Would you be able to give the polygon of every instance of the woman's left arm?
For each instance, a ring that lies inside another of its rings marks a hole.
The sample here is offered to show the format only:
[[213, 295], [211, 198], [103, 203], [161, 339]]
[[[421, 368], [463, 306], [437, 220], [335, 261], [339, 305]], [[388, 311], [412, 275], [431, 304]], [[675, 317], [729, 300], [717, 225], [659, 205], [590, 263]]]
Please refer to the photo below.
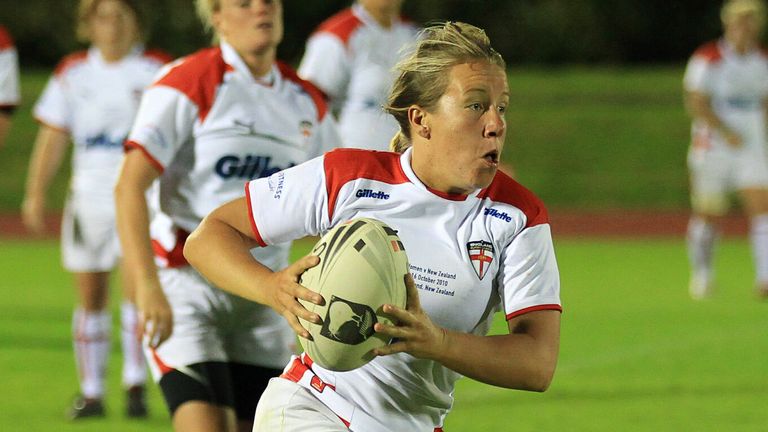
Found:
[[461, 374], [481, 382], [507, 388], [543, 392], [548, 388], [554, 374], [559, 351], [560, 327], [560, 311], [554, 310], [533, 311], [508, 320], [509, 334], [505, 335], [482, 336], [448, 330], [435, 325], [420, 305], [417, 289], [411, 276], [407, 275], [405, 281], [408, 293], [408, 307], [404, 310], [391, 305], [384, 305], [384, 312], [393, 315], [401, 323], [397, 326], [390, 326], [377, 323], [374, 330], [401, 340], [395, 343], [375, 350], [377, 356], [405, 352], [419, 358], [432, 359]]

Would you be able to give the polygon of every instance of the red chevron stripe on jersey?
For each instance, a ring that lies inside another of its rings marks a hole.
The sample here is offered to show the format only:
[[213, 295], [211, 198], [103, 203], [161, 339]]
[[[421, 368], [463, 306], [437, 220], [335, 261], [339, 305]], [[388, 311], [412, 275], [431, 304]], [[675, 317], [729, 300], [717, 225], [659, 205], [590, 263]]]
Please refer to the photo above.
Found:
[[0, 50], [6, 50], [4, 49], [14, 48], [14, 42], [12, 38], [5, 28], [6, 27], [0, 26]]
[[322, 91], [310, 82], [300, 78], [294, 70], [289, 66], [281, 61], [276, 61], [279, 70], [286, 79], [297, 84], [302, 87], [305, 92], [310, 96], [316, 106], [318, 113], [317, 117], [318, 121], [322, 121], [327, 111], [327, 106], [326, 97]]
[[54, 70], [54, 75], [60, 76], [68, 69], [82, 63], [86, 61], [88, 57], [88, 51], [81, 51], [75, 52], [66, 56], [59, 62]]
[[527, 219], [526, 228], [542, 224], [550, 223], [547, 210], [542, 201], [529, 190], [513, 179], [501, 171], [498, 171], [489, 187], [481, 191], [478, 195], [479, 199], [488, 198], [493, 201], [512, 205], [522, 210]]
[[325, 154], [324, 161], [324, 168], [326, 179], [326, 190], [328, 198], [328, 207], [329, 219], [333, 221], [333, 214], [340, 189], [348, 182], [361, 178], [378, 181], [389, 184], [400, 184], [410, 182], [400, 165], [400, 154], [389, 152], [379, 152], [356, 149], [336, 149]]
[[694, 52], [694, 56], [703, 58], [712, 63], [719, 62], [722, 58], [722, 53], [720, 49], [718, 41], [712, 41], [705, 44], [700, 47]]
[[173, 57], [167, 53], [163, 51], [155, 49], [146, 50], [143, 54], [143, 58], [144, 57], [148, 59], [154, 60], [162, 64], [170, 63], [173, 59]]
[[351, 8], [347, 8], [324, 21], [318, 28], [316, 33], [326, 33], [331, 34], [337, 37], [346, 45], [356, 29], [364, 23], [356, 16], [354, 14]]
[[153, 85], [156, 86], [165, 86], [173, 88], [183, 93], [197, 106], [199, 121], [204, 121], [210, 110], [215, 100], [216, 90], [222, 82], [226, 73], [235, 69], [224, 61], [220, 47], [212, 47], [183, 58]]

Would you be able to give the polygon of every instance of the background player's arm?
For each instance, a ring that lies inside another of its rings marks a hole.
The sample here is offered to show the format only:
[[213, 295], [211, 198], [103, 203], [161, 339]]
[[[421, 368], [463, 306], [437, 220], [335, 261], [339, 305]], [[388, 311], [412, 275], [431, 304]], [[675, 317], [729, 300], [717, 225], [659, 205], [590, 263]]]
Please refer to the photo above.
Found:
[[0, 149], [2, 149], [4, 145], [7, 135], [11, 125], [12, 116], [10, 110], [5, 111], [0, 108]]
[[22, 218], [27, 229], [36, 234], [42, 233], [45, 227], [44, 220], [47, 192], [52, 181], [62, 162], [69, 139], [69, 132], [64, 131], [41, 123], [34, 145], [29, 165], [24, 198], [22, 204]]
[[184, 250], [184, 256], [192, 265], [214, 285], [239, 296], [269, 306], [285, 317], [296, 333], [300, 336], [308, 338], [310, 333], [299, 324], [298, 317], [317, 323], [321, 321], [319, 316], [306, 310], [296, 299], [300, 298], [318, 304], [322, 303], [322, 297], [300, 285], [298, 281], [301, 274], [319, 262], [317, 256], [306, 256], [281, 271], [274, 272], [253, 258], [249, 250], [258, 245], [253, 238], [248, 216], [248, 204], [246, 198], [240, 198], [221, 206], [205, 217], [198, 227], [188, 238]]
[[396, 317], [400, 322], [400, 326], [391, 326], [375, 323], [375, 331], [401, 340], [395, 343], [375, 350], [376, 355], [385, 355], [401, 352], [406, 352], [417, 357], [432, 359], [461, 374], [485, 383], [507, 388], [536, 391], [546, 391], [554, 374], [559, 350], [560, 312], [552, 310], [534, 311], [508, 320], [509, 334], [505, 335], [483, 336], [453, 331], [436, 326], [420, 306], [418, 291], [411, 276], [407, 274], [408, 305], [406, 311], [390, 305], [384, 305], [384, 311]]
[[169, 337], [172, 332], [172, 313], [159, 281], [150, 240], [149, 227], [149, 213], [145, 192], [160, 173], [140, 151], [129, 151], [125, 156], [115, 190], [116, 214], [117, 227], [122, 247], [124, 269], [136, 284], [136, 303], [140, 312], [140, 330], [148, 337], [152, 346], [156, 346]]
[[742, 140], [740, 136], [725, 125], [712, 109], [710, 97], [705, 93], [693, 91], [686, 91], [685, 96], [685, 104], [688, 114], [694, 119], [702, 120], [711, 128], [718, 131], [727, 141], [729, 145], [736, 147], [740, 146]]

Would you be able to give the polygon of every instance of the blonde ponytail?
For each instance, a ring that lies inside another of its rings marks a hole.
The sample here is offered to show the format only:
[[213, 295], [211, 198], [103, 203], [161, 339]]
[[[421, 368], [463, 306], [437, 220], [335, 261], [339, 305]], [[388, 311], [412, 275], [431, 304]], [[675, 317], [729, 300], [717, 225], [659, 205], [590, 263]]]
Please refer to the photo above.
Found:
[[390, 142], [389, 147], [390, 151], [397, 153], [402, 153], [406, 151], [411, 145], [410, 141], [405, 135], [402, 130], [398, 130], [398, 131], [395, 135]]

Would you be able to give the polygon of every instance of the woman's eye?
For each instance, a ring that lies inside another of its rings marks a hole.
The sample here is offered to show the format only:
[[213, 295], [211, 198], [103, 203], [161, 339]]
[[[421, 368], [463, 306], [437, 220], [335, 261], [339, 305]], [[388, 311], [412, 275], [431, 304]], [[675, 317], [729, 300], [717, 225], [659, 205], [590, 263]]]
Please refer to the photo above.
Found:
[[470, 109], [475, 111], [479, 111], [483, 109], [483, 105], [479, 103], [472, 103], [474, 104], [470, 104], [469, 107]]
[[246, 8], [250, 6], [250, 0], [242, 0], [238, 2], [238, 7], [242, 8]]
[[499, 106], [498, 108], [498, 112], [503, 114], [504, 113], [506, 112], [507, 107], [505, 106]]

